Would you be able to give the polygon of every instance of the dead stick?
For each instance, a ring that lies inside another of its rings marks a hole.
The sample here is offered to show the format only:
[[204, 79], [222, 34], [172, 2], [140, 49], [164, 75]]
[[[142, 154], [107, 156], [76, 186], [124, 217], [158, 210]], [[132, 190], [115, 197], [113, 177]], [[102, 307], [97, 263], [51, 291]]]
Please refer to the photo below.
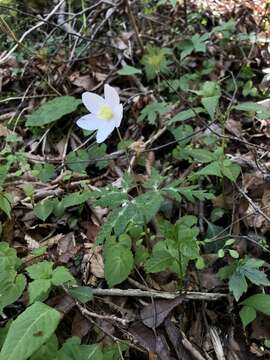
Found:
[[126, 4], [128, 16], [132, 25], [135, 35], [136, 39], [143, 55], [144, 52], [144, 46], [142, 41], [140, 37], [138, 28], [134, 15], [133, 15], [129, 1], [130, 0], [126, 0]]
[[227, 296], [226, 294], [218, 293], [214, 293], [192, 292], [186, 292], [182, 293], [178, 292], [162, 292], [153, 290], [145, 291], [138, 289], [128, 289], [124, 290], [115, 288], [111, 289], [101, 289], [95, 288], [97, 289], [93, 289], [93, 294], [99, 296], [115, 296], [138, 297], [146, 297], [166, 299], [174, 299], [177, 297], [181, 296], [185, 299], [190, 300], [198, 300], [215, 301]]

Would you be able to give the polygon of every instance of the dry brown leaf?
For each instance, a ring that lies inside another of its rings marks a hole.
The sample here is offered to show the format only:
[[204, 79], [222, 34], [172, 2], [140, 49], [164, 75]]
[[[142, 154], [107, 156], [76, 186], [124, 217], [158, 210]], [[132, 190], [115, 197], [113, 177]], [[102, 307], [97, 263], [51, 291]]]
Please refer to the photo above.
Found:
[[58, 242], [57, 251], [58, 257], [58, 261], [62, 263], [66, 263], [76, 255], [80, 247], [76, 245], [75, 237], [73, 232], [67, 234]]
[[81, 268], [82, 270], [84, 283], [88, 284], [94, 280], [92, 278], [91, 280], [91, 276], [98, 278], [104, 278], [104, 265], [103, 258], [101, 253], [102, 251], [102, 247], [91, 243], [87, 243], [89, 244], [85, 244], [86, 252], [83, 258]]
[[72, 84], [83, 89], [87, 91], [91, 91], [94, 87], [96, 84], [90, 75], [80, 75], [80, 73], [78, 72], [74, 72], [73, 74], [69, 76], [69, 79]]
[[12, 131], [5, 127], [4, 125], [0, 124], [0, 137], [5, 137], [13, 133], [12, 132]]
[[92, 327], [90, 321], [88, 320], [77, 310], [73, 319], [72, 324], [72, 328], [71, 332], [72, 336], [77, 336], [81, 338], [81, 339], [88, 334], [90, 330]]
[[155, 328], [161, 325], [170, 312], [177, 306], [183, 302], [182, 296], [172, 300], [154, 300], [148, 305], [143, 308], [140, 313], [141, 318], [143, 323], [150, 328]]

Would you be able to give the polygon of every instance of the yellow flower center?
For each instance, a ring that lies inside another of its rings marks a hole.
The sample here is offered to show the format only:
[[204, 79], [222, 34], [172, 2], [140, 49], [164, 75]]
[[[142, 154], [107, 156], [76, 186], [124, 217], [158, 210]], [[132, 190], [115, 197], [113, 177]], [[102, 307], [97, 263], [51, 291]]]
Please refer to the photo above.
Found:
[[98, 117], [104, 120], [111, 120], [113, 116], [113, 112], [111, 108], [107, 105], [102, 105], [100, 109], [97, 115], [98, 115]]

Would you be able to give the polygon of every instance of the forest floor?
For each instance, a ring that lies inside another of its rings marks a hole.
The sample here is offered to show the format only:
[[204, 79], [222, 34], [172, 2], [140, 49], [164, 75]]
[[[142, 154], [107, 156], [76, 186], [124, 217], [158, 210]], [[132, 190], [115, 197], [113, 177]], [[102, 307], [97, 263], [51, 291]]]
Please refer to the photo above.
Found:
[[[45, 8], [42, 1], [0, 1], [0, 350], [0, 360], [169, 359], [200, 360], [225, 360], [270, 359], [270, 296], [269, 292], [270, 246], [270, 122], [270, 55], [269, 51], [270, 1], [242, 0], [211, 1], [141, 0], [59, 1]], [[110, 131], [105, 131], [115, 121]]]

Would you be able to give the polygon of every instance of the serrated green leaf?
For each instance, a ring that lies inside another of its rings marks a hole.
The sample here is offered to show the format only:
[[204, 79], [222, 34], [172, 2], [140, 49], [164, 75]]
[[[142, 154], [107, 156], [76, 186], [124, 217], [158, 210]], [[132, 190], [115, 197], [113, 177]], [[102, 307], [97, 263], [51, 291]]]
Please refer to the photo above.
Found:
[[3, 346], [0, 353], [0, 360], [26, 360], [49, 339], [56, 329], [61, 318], [60, 313], [47, 305], [39, 302], [37, 302], [29, 307], [14, 320], [10, 327]]
[[133, 256], [131, 250], [126, 247], [119, 244], [112, 245], [114, 246], [105, 247], [104, 257], [105, 261], [104, 266], [105, 278], [108, 283], [109, 287], [113, 287], [114, 285], [119, 284], [125, 280], [126, 280], [133, 268], [133, 262], [134, 264]]
[[193, 128], [189, 125], [183, 124], [185, 125], [178, 126], [177, 128], [169, 129], [175, 138], [175, 140], [177, 140], [182, 147], [186, 145], [191, 141], [193, 134]]
[[128, 196], [127, 192], [124, 192], [116, 188], [109, 188], [107, 189], [102, 189], [101, 191], [97, 191], [93, 193], [93, 197], [96, 198], [95, 203], [97, 205], [103, 207], [108, 207], [113, 209], [120, 205], [124, 202], [128, 200]]
[[139, 74], [142, 74], [142, 71], [141, 70], [129, 65], [124, 65], [122, 69], [118, 70], [117, 72], [119, 75], [128, 76]]
[[79, 286], [77, 287], [72, 287], [68, 289], [68, 290], [72, 297], [73, 297], [79, 301], [84, 304], [92, 300], [93, 298], [93, 291], [90, 287], [84, 286]]
[[247, 306], [243, 306], [239, 313], [242, 323], [244, 327], [244, 328], [256, 318], [256, 312], [254, 308], [252, 307]]
[[63, 198], [62, 203], [63, 207], [66, 208], [83, 204], [85, 202], [90, 199], [92, 195], [91, 191], [86, 191], [82, 192], [75, 192], [68, 195]]
[[161, 195], [159, 191], [149, 191], [135, 198], [134, 205], [136, 206], [137, 210], [137, 216], [142, 215], [144, 218], [146, 222], [148, 222], [156, 215], [160, 208], [163, 201], [163, 197]]
[[49, 124], [59, 119], [63, 116], [72, 112], [76, 110], [81, 101], [77, 99], [72, 96], [62, 96], [49, 101], [42, 105], [35, 111], [30, 115], [26, 122], [26, 126], [33, 127], [41, 127], [45, 125]]
[[168, 104], [165, 102], [152, 102], [144, 107], [144, 109], [142, 110], [140, 115], [138, 119], [140, 121], [142, 121], [146, 119], [149, 124], [154, 125], [158, 116], [163, 114], [167, 112], [169, 109]]

